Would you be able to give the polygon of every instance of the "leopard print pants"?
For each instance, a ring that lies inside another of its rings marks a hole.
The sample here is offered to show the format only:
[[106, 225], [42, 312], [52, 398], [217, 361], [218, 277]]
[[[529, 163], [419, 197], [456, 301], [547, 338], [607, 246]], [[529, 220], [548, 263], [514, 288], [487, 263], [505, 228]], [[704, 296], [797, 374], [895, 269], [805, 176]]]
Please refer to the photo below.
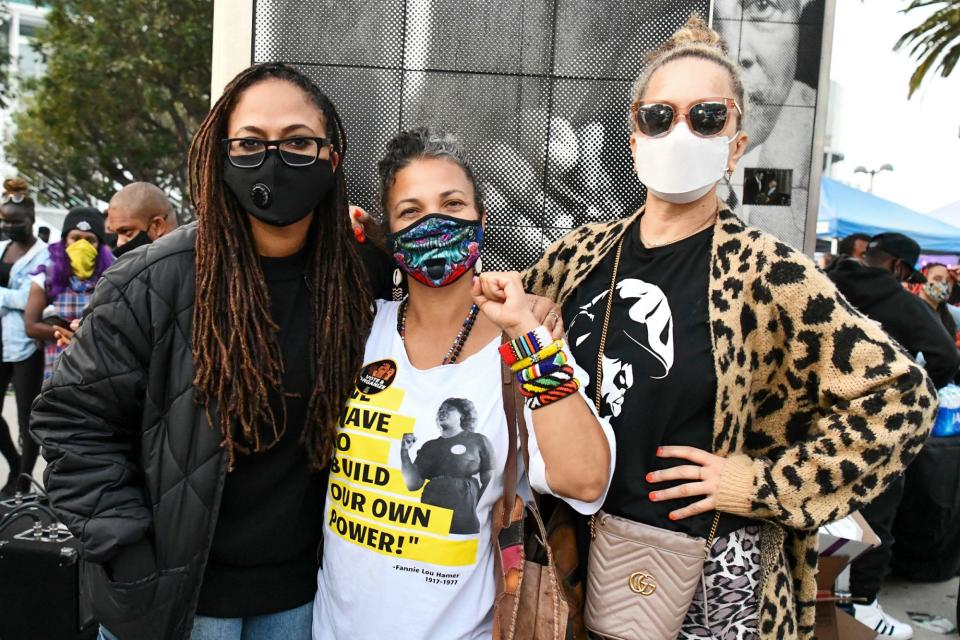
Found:
[[698, 587], [677, 640], [754, 640], [758, 639], [758, 592], [761, 575], [760, 526], [748, 526], [715, 540], [704, 568], [707, 596], [710, 631], [703, 624], [703, 590]]

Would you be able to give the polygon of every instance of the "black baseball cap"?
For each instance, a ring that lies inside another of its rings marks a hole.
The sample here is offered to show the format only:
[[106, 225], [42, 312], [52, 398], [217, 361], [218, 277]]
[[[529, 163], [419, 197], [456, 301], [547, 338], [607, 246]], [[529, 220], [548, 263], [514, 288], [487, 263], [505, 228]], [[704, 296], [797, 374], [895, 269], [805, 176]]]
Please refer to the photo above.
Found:
[[920, 284], [926, 282], [926, 278], [915, 267], [919, 259], [921, 250], [918, 243], [906, 235], [894, 232], [885, 232], [871, 237], [867, 251], [882, 251], [904, 262], [912, 270], [908, 282]]

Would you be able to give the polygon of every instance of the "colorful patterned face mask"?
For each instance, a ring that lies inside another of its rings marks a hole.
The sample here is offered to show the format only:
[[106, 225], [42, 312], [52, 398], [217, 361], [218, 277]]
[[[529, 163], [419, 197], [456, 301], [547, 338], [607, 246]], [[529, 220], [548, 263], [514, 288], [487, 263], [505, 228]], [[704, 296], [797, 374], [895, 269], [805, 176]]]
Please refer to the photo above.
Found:
[[929, 298], [937, 303], [941, 303], [945, 301], [949, 298], [950, 291], [946, 282], [930, 281], [923, 285], [924, 290]]
[[412, 277], [426, 286], [441, 287], [451, 284], [472, 268], [480, 256], [483, 238], [483, 229], [479, 220], [470, 221], [439, 214], [429, 214], [412, 225], [398, 232], [387, 234], [388, 248], [398, 266]]

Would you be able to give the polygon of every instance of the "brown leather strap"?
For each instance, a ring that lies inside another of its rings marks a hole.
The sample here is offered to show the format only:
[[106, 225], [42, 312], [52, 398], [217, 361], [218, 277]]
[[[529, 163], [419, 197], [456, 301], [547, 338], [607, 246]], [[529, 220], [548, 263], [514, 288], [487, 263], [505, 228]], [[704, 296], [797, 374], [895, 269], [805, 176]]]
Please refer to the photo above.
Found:
[[502, 390], [503, 406], [508, 428], [508, 446], [507, 457], [503, 474], [503, 492], [502, 527], [509, 526], [511, 513], [517, 490], [517, 449], [518, 427], [514, 395], [513, 374], [509, 367], [501, 361], [502, 375]]
[[[509, 526], [511, 512], [517, 491], [518, 476], [517, 469], [517, 461], [518, 439], [524, 462], [524, 468], [528, 468], [529, 462], [528, 445], [528, 432], [523, 410], [524, 404], [515, 383], [515, 377], [509, 366], [501, 361], [503, 406], [508, 428], [508, 449], [503, 478], [503, 527]], [[504, 333], [502, 342], [509, 342], [510, 338]]]

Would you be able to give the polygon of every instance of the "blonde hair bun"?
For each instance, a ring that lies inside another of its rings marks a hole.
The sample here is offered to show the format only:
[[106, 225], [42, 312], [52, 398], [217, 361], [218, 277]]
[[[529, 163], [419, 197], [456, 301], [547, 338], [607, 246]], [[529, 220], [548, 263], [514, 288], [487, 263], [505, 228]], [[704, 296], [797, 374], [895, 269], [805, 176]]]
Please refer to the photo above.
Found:
[[[740, 108], [739, 126], [741, 126], [747, 109], [746, 94], [742, 80], [740, 67], [730, 55], [728, 45], [717, 31], [711, 29], [698, 13], [693, 12], [685, 24], [681, 27], [668, 39], [647, 55], [643, 69], [633, 85], [631, 92], [631, 105], [641, 101], [653, 75], [656, 71], [672, 61], [687, 58], [697, 58], [712, 62], [724, 68], [730, 76], [733, 92], [733, 96]], [[631, 131], [636, 127], [632, 116], [629, 120]]]
[[676, 31], [670, 39], [665, 43], [665, 47], [676, 48], [688, 44], [697, 44], [714, 48], [726, 55], [728, 51], [727, 45], [718, 32], [712, 30], [697, 12], [692, 12], [685, 25]]
[[4, 195], [20, 195], [27, 196], [29, 188], [26, 180], [21, 177], [7, 178], [3, 182], [3, 187]]

